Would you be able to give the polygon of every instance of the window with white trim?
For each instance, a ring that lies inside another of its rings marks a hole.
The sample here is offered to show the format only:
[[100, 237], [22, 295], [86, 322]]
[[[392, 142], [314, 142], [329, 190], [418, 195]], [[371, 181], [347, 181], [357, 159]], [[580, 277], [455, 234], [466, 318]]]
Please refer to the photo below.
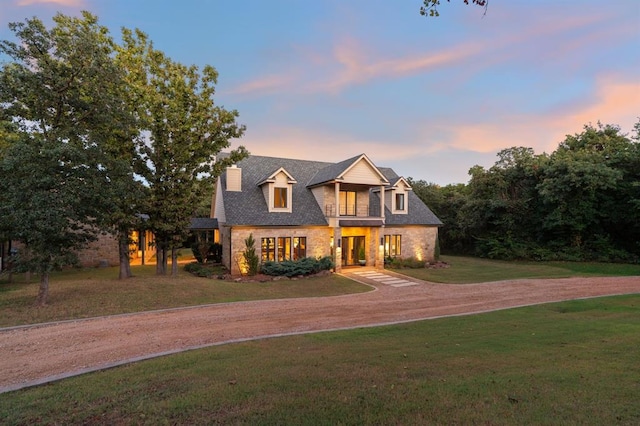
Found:
[[405, 193], [402, 193], [396, 192], [395, 197], [395, 209], [400, 211], [404, 211], [405, 209]]
[[284, 187], [274, 187], [273, 206], [274, 209], [288, 209], [288, 188]]

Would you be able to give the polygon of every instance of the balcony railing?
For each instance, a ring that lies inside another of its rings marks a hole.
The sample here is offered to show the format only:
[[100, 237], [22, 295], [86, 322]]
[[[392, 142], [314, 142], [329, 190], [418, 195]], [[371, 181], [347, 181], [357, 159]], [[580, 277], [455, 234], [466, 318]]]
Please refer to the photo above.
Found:
[[[339, 205], [339, 216], [344, 217], [380, 217], [380, 206], [370, 206], [366, 205], [362, 206], [358, 205]], [[336, 209], [334, 204], [326, 204], [325, 207], [325, 216], [330, 217], [336, 217]]]

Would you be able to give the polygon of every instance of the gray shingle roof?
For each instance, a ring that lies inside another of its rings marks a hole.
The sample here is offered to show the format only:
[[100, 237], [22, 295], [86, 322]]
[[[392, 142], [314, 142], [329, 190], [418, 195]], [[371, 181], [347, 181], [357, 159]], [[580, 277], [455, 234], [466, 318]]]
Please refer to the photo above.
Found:
[[[227, 225], [282, 226], [329, 225], [312, 192], [308, 187], [331, 181], [344, 172], [360, 155], [338, 163], [334, 163], [259, 156], [249, 156], [237, 164], [242, 170], [242, 192], [226, 191], [226, 172], [221, 175], [221, 182]], [[292, 212], [269, 212], [261, 187], [256, 184], [280, 168], [281, 166], [298, 182], [293, 184], [292, 201]], [[393, 225], [415, 224], [426, 225], [442, 225], [442, 223], [420, 199], [410, 190], [408, 196], [408, 214], [394, 215], [386, 208], [386, 224]], [[377, 168], [389, 180], [397, 180], [398, 176], [391, 168]], [[380, 205], [379, 196], [371, 191], [371, 205]]]
[[329, 182], [333, 180], [339, 176], [351, 166], [361, 155], [359, 155], [337, 163], [327, 163], [327, 166], [318, 171], [307, 184], [309, 187], [314, 186]]
[[214, 229], [218, 229], [218, 220], [214, 218], [192, 218], [189, 230], [201, 230]]
[[[242, 191], [238, 192], [226, 191], [226, 174], [223, 173], [221, 182], [224, 193], [223, 198], [227, 225], [285, 226], [316, 225], [328, 225], [324, 215], [314, 196], [306, 185], [318, 171], [331, 165], [331, 163], [258, 156], [249, 156], [238, 163], [238, 167], [242, 169]], [[256, 183], [280, 168], [281, 166], [299, 183], [293, 184], [292, 199], [292, 212], [269, 212], [262, 190]]]
[[[407, 214], [392, 214], [389, 208], [385, 207], [385, 219], [386, 225], [434, 225], [439, 226], [443, 225], [439, 218], [431, 211], [413, 191], [408, 191], [407, 206], [408, 210]], [[386, 168], [378, 167], [382, 174], [391, 182], [397, 182], [399, 177], [391, 168]], [[370, 190], [370, 205], [379, 205], [380, 201], [379, 194]]]

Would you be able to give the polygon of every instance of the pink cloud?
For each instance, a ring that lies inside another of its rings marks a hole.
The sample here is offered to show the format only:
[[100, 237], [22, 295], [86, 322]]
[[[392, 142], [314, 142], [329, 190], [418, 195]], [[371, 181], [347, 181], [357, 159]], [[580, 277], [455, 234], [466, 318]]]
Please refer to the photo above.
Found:
[[[387, 161], [412, 157], [423, 151], [422, 147], [416, 146], [394, 144], [394, 141], [384, 140], [360, 139], [349, 134], [333, 133], [326, 132], [321, 129], [309, 129], [290, 126], [268, 126], [254, 133], [249, 129], [242, 139], [242, 143], [247, 146], [252, 154], [279, 157], [283, 156], [293, 158], [321, 161], [336, 162], [336, 153], [345, 158], [365, 152], [376, 163], [382, 164]], [[392, 144], [394, 149], [389, 149]], [[380, 154], [380, 158], [375, 157]]]
[[[566, 106], [561, 110], [555, 110], [540, 114], [516, 114], [491, 117], [492, 122], [467, 124], [458, 122], [443, 123], [443, 132], [445, 127], [450, 133], [450, 140], [447, 145], [463, 150], [484, 153], [498, 152], [499, 150], [513, 146], [525, 146], [534, 148], [537, 153], [554, 151], [567, 134], [579, 133], [585, 124], [595, 124], [599, 121], [603, 123], [620, 125], [624, 131], [630, 131], [640, 114], [640, 81], [625, 81], [618, 76], [610, 75], [598, 79], [591, 100], [574, 104], [568, 110]], [[426, 133], [441, 127], [432, 125], [430, 128], [424, 127], [425, 138], [429, 138]]]
[[336, 91], [353, 84], [362, 84], [372, 79], [389, 77], [394, 78], [415, 74], [439, 67], [450, 65], [478, 54], [484, 50], [482, 46], [476, 43], [469, 43], [444, 49], [434, 53], [414, 54], [398, 58], [366, 58], [361, 52], [365, 50], [354, 41], [346, 41], [338, 44], [334, 51], [335, 61], [342, 67], [339, 71], [333, 74], [329, 80], [323, 81], [315, 85], [315, 89], [319, 91], [324, 90]]
[[[326, 92], [336, 93], [351, 85], [361, 85], [376, 79], [391, 79], [426, 73], [433, 69], [461, 65], [465, 75], [469, 76], [479, 71], [513, 59], [517, 55], [521, 64], [534, 61], [538, 64], [540, 60], [539, 55], [532, 55], [529, 49], [534, 49], [547, 58], [570, 55], [586, 44], [594, 41], [592, 37], [574, 36], [560, 37], [556, 34], [568, 34], [572, 31], [588, 28], [607, 16], [590, 16], [562, 17], [562, 19], [532, 21], [524, 28], [508, 28], [509, 33], [497, 34], [490, 31], [481, 39], [453, 45], [442, 45], [435, 51], [413, 53], [399, 57], [391, 57], [380, 52], [372, 51], [369, 46], [349, 37], [338, 39], [329, 53], [322, 53], [300, 48], [299, 61], [286, 64], [287, 70], [282, 74], [274, 74], [246, 82], [233, 89], [231, 93], [263, 95], [281, 90], [294, 91], [304, 94]], [[610, 34], [599, 34], [601, 44]], [[523, 46], [516, 50], [511, 46]]]
[[229, 91], [229, 93], [236, 94], [241, 94], [256, 93], [261, 94], [277, 92], [285, 87], [289, 86], [295, 81], [295, 77], [288, 75], [271, 75], [267, 76], [261, 77], [257, 79], [243, 83]]

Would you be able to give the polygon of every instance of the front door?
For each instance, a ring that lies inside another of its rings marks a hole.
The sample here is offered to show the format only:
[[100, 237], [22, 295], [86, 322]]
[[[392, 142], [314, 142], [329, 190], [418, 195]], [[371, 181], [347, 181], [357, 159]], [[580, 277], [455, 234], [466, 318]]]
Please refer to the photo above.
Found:
[[357, 265], [360, 257], [359, 254], [362, 249], [366, 254], [365, 243], [365, 236], [350, 236], [348, 237], [342, 237], [342, 264], [345, 266], [350, 266]]

